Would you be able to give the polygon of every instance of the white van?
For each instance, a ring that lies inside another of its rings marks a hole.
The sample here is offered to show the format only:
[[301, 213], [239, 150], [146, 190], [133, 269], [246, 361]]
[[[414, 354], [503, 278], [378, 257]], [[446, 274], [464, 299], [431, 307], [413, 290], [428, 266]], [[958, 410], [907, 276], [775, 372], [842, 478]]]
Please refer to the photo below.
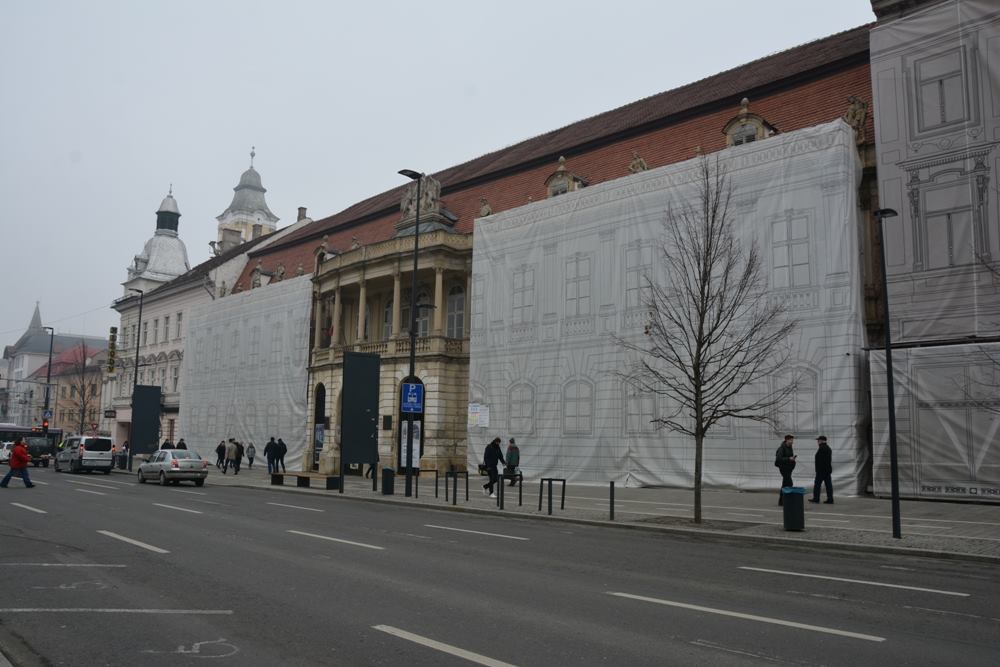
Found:
[[99, 470], [105, 474], [111, 473], [113, 465], [113, 444], [111, 438], [98, 436], [75, 436], [65, 439], [55, 457], [54, 467], [56, 472], [61, 472], [67, 469], [74, 472]]

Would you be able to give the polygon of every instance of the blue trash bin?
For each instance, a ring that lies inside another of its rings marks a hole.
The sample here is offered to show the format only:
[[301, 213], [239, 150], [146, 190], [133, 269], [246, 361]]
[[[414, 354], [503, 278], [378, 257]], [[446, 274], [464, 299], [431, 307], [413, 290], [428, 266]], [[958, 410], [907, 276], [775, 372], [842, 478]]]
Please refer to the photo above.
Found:
[[804, 530], [804, 498], [806, 491], [804, 487], [782, 487], [783, 505], [783, 522], [785, 531], [800, 531]]

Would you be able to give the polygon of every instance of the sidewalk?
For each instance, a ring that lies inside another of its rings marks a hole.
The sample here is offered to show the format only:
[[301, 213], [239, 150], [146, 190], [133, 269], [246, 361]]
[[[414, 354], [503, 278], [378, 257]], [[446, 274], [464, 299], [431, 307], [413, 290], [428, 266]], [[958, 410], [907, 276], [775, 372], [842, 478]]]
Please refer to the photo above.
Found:
[[901, 539], [892, 538], [891, 505], [888, 499], [839, 496], [833, 505], [805, 503], [805, 531], [795, 532], [783, 530], [783, 509], [777, 505], [777, 488], [774, 492], [702, 491], [703, 524], [693, 524], [693, 491], [684, 489], [650, 488], [615, 488], [614, 522], [610, 521], [610, 487], [567, 483], [564, 509], [560, 509], [560, 484], [553, 485], [553, 510], [549, 518], [547, 488], [542, 495], [542, 508], [539, 512], [540, 481], [524, 480], [522, 505], [518, 505], [518, 489], [505, 486], [504, 511], [497, 508], [497, 500], [486, 497], [481, 487], [485, 480], [474, 473], [469, 476], [469, 498], [466, 502], [464, 479], [458, 479], [459, 495], [453, 506], [451, 496], [446, 503], [443, 476], [435, 498], [434, 476], [423, 475], [413, 489], [420, 495], [409, 498], [404, 497], [405, 477], [396, 475], [394, 496], [385, 496], [373, 490], [371, 480], [347, 475], [344, 493], [317, 488], [296, 488], [294, 478], [285, 478], [285, 486], [271, 486], [265, 465], [224, 475], [212, 466], [206, 485], [272, 489], [295, 493], [333, 495], [371, 502], [414, 504], [442, 510], [498, 513], [542, 519], [594, 523], [645, 530], [674, 532], [776, 543], [808, 543], [827, 548], [954, 558], [1000, 564], [1000, 505], [901, 500]]

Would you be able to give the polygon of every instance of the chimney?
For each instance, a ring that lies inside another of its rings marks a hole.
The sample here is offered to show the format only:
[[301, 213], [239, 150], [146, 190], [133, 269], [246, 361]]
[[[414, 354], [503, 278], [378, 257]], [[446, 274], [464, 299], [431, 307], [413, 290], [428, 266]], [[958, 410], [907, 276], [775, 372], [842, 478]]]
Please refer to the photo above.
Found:
[[300, 221], [307, 217], [307, 208], [302, 206], [298, 207], [298, 212], [297, 221]]
[[227, 229], [223, 229], [223, 236], [221, 244], [221, 252], [225, 252], [239, 245], [243, 242], [242, 235], [239, 230]]

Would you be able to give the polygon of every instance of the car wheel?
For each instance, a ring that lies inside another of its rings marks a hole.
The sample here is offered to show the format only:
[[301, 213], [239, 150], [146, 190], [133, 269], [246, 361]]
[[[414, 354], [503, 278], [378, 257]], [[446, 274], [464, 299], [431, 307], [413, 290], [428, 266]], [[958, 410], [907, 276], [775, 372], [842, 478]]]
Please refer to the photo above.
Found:
[[165, 474], [166, 473], [160, 472], [159, 477], [159, 482], [161, 486], [167, 486], [168, 482], [166, 478]]
[[137, 471], [137, 479], [139, 483], [146, 483], [147, 480], [146, 480], [141, 471]]
[[201, 479], [199, 480], [195, 480], [195, 482], [194, 482], [197, 487], [201, 487], [204, 486], [205, 480]]
[[76, 473], [80, 472], [80, 465], [79, 460], [73, 460], [75, 461], [71, 461], [70, 467], [70, 471]]

